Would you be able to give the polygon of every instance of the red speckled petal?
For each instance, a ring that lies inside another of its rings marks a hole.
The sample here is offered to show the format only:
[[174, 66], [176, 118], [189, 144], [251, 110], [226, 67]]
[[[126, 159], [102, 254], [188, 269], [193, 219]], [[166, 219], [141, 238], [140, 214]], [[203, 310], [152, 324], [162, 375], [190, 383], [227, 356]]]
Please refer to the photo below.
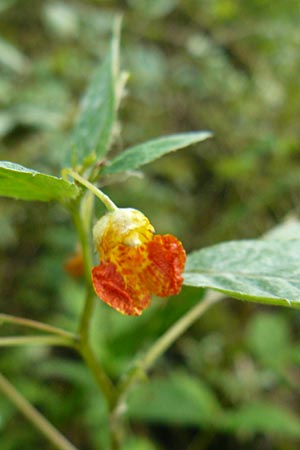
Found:
[[183, 279], [182, 275], [186, 259], [186, 254], [181, 242], [177, 238], [172, 235], [166, 234], [168, 235], [154, 235], [152, 240], [148, 242], [147, 246], [148, 250], [148, 258], [150, 263], [146, 270], [146, 280], [147, 286], [152, 293], [160, 297], [164, 297], [178, 294], [181, 290]]
[[130, 286], [124, 282], [124, 280], [120, 273], [117, 272], [116, 267], [113, 263], [108, 263], [104, 262], [92, 269], [92, 280], [95, 291], [99, 298], [109, 305], [123, 314], [136, 316], [141, 314], [143, 310], [150, 305], [151, 293], [144, 289], [141, 291], [139, 286]]

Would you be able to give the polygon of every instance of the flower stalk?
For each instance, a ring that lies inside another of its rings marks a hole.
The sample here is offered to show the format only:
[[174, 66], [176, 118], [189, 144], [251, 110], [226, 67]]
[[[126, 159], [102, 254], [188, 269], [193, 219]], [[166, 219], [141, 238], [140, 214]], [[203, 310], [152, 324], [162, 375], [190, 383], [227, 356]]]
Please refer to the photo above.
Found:
[[108, 211], [114, 211], [118, 209], [118, 208], [111, 199], [94, 185], [80, 175], [76, 172], [70, 169], [66, 172], [70, 175], [78, 182], [85, 187], [97, 197], [104, 204]]

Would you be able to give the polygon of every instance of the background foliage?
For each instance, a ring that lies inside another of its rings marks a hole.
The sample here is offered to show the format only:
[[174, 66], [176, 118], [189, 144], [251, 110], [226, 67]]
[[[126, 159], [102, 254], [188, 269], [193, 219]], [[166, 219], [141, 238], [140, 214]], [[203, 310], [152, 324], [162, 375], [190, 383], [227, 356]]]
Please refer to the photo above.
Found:
[[[131, 74], [116, 134], [115, 151], [161, 135], [200, 129], [212, 130], [215, 138], [168, 156], [146, 168], [144, 177], [137, 177], [106, 189], [118, 205], [135, 207], [147, 214], [159, 233], [170, 232], [180, 237], [188, 251], [225, 240], [258, 237], [291, 213], [298, 213], [299, 183], [299, 76], [299, 9], [296, 1], [173, 0], [73, 1], [3, 0], [0, 4], [0, 98], [2, 109], [0, 114], [1, 158], [43, 171], [58, 175], [62, 153], [68, 144], [66, 138], [77, 112], [78, 100], [97, 64], [104, 56], [109, 42], [113, 15], [123, 11], [122, 64]], [[157, 365], [150, 382], [139, 386], [131, 395], [128, 413], [133, 434], [124, 450], [181, 449], [253, 448], [297, 449], [299, 445], [299, 316], [296, 310], [265, 307], [229, 300], [215, 307], [185, 335]], [[48, 321], [71, 329], [82, 305], [82, 283], [69, 277], [63, 270], [64, 263], [77, 244], [68, 217], [61, 206], [1, 199], [0, 230], [0, 311]], [[82, 450], [105, 446], [105, 409], [88, 374], [70, 350], [29, 347], [25, 349], [1, 350], [0, 365], [16, 386]], [[119, 316], [100, 303], [94, 322], [94, 345], [106, 368], [115, 376], [126, 369], [136, 351], [146, 349], [150, 342], [199, 299], [199, 290], [185, 287], [180, 296], [169, 302], [154, 300], [153, 307], [138, 319]], [[0, 397], [0, 424], [1, 450], [51, 449], [4, 398]], [[2, 325], [3, 334], [16, 332], [11, 326]]]

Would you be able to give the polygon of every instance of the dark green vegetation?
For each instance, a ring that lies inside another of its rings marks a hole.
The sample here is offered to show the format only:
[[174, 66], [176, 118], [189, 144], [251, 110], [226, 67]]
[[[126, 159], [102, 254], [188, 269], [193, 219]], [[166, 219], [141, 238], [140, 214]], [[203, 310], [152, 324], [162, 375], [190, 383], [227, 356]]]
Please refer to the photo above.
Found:
[[[116, 130], [115, 152], [161, 135], [197, 130], [212, 130], [214, 139], [164, 158], [146, 167], [144, 178], [132, 178], [126, 182], [105, 188], [119, 205], [138, 208], [147, 214], [160, 233], [171, 232], [180, 237], [188, 251], [225, 240], [259, 237], [290, 213], [297, 213], [300, 181], [298, 164], [299, 118], [299, 10], [297, 1], [252, 1], [216, 0], [204, 1], [148, 0], [69, 2], [7, 0], [0, 3], [1, 59], [0, 94], [3, 110], [0, 115], [1, 160], [8, 160], [58, 176], [67, 136], [77, 112], [78, 99], [100, 59], [104, 57], [110, 39], [113, 13], [124, 12], [122, 64], [131, 74], [127, 94], [120, 111], [121, 122]], [[300, 437], [299, 344], [299, 315], [298, 310], [266, 307], [228, 300], [217, 305], [171, 348], [156, 366], [148, 384], [142, 384], [133, 392], [128, 413], [132, 435], [124, 450], [241, 449], [298, 449]], [[71, 329], [82, 306], [82, 285], [64, 273], [63, 264], [76, 245], [69, 217], [59, 205], [21, 202], [2, 199], [0, 220], [1, 275], [0, 290], [1, 312], [33, 318]], [[62, 348], [32, 347], [1, 350], [0, 368], [23, 393], [82, 450], [98, 449], [101, 441], [105, 447], [105, 408], [89, 374], [73, 352]], [[94, 323], [93, 343], [107, 370], [116, 377], [127, 368], [137, 351], [142, 351], [175, 320], [199, 300], [199, 290], [185, 287], [180, 296], [169, 301], [154, 300], [152, 308], [139, 319], [120, 316], [99, 303]], [[0, 450], [31, 450], [51, 448], [5, 399], [0, 396]], [[3, 324], [3, 334], [16, 334], [19, 329]]]

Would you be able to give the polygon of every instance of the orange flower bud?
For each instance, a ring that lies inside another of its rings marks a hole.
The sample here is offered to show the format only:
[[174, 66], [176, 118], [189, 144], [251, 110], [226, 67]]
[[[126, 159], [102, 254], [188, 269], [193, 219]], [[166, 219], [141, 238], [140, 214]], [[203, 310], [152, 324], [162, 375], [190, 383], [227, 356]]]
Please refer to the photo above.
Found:
[[100, 264], [92, 269], [92, 280], [96, 294], [105, 302], [123, 314], [132, 315], [140, 315], [145, 308], [150, 304], [152, 294], [162, 297], [179, 294], [183, 280], [182, 273], [184, 269], [186, 254], [180, 241], [172, 235], [154, 235], [154, 229], [147, 218], [140, 211], [129, 209], [121, 209], [108, 213], [97, 222], [93, 231], [95, 245], [100, 255]]
[[67, 273], [75, 278], [83, 277], [84, 273], [84, 268], [83, 257], [81, 249], [77, 249], [75, 253], [68, 257], [64, 264], [64, 268]]

